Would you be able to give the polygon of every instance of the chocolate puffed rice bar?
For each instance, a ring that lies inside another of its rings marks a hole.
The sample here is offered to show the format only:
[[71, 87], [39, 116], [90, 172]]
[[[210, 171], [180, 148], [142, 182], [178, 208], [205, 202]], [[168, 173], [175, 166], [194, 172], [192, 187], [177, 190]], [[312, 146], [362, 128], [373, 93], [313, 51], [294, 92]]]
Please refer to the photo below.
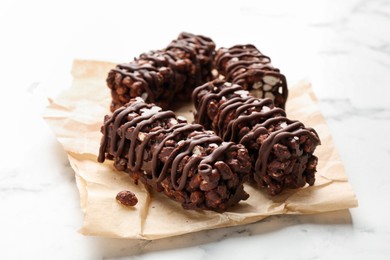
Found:
[[196, 88], [193, 93], [193, 101], [196, 109], [195, 122], [201, 124], [207, 129], [211, 129], [225, 141], [230, 141], [244, 145], [248, 150], [252, 165], [252, 172], [251, 176], [258, 186], [266, 189], [272, 195], [276, 195], [286, 188], [297, 188], [314, 184], [317, 161], [317, 157], [312, 154], [320, 143], [320, 139], [314, 129], [306, 127], [300, 122], [288, 119], [283, 109], [276, 107], [270, 98], [260, 99], [252, 96], [239, 85], [219, 80], [215, 80]]
[[274, 102], [275, 106], [285, 108], [285, 104], [287, 99], [288, 93], [287, 82], [285, 76], [281, 74], [279, 69], [275, 68], [271, 63], [271, 59], [260, 52], [254, 45], [247, 44], [245, 45], [236, 45], [230, 48], [221, 48], [217, 50], [214, 60], [214, 66], [222, 76], [223, 75], [226, 81], [238, 84], [247, 90], [252, 90], [255, 95], [260, 98], [271, 98]]
[[140, 181], [159, 192], [164, 192], [166, 196], [181, 203], [184, 209], [204, 209], [222, 212], [241, 201], [247, 199], [249, 195], [243, 190], [243, 183], [248, 179], [251, 165], [247, 150], [243, 145], [225, 142], [211, 131], [206, 131], [200, 124], [188, 124], [184, 118], [178, 117], [171, 111], [163, 111], [157, 105], [145, 103], [141, 98], [136, 98], [118, 109], [110, 116], [106, 116], [101, 131], [103, 135], [101, 142], [98, 159], [101, 163], [108, 159], [114, 161], [114, 166], [117, 170], [127, 172], [136, 182]]
[[119, 64], [109, 72], [106, 82], [111, 91], [112, 100], [110, 108], [112, 112], [127, 103], [131, 99], [140, 96], [147, 102], [154, 103], [165, 109], [169, 107], [176, 98], [183, 100], [190, 99], [192, 91], [195, 87], [212, 79], [211, 70], [215, 47], [215, 43], [208, 37], [183, 32], [164, 49], [141, 54], [139, 57], [128, 63]]

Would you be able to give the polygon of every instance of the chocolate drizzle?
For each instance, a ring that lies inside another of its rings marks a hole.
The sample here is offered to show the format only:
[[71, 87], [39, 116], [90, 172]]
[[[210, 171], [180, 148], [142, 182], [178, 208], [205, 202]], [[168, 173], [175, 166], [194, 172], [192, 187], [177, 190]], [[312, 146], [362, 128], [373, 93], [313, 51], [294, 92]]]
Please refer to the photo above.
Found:
[[152, 102], [164, 108], [169, 107], [175, 97], [188, 99], [192, 91], [195, 87], [208, 81], [212, 78], [211, 72], [215, 46], [214, 42], [208, 37], [186, 33], [181, 33], [176, 40], [173, 41], [164, 49], [141, 54], [139, 57], [128, 63], [119, 64], [109, 72], [106, 82], [111, 91], [112, 98], [111, 109], [112, 112], [126, 103], [132, 98], [140, 96], [147, 102]]
[[195, 124], [189, 124], [181, 118], [176, 117], [172, 111], [165, 111], [153, 104], [147, 104], [142, 99], [138, 98], [132, 100], [124, 106], [118, 109], [110, 116], [106, 116], [105, 121], [101, 129], [103, 135], [99, 152], [98, 161], [103, 163], [106, 158], [114, 160], [114, 166], [119, 170], [128, 172], [135, 180], [139, 180], [158, 191], [163, 191], [169, 197], [182, 203], [183, 207], [187, 209], [207, 209], [219, 211], [224, 211], [241, 200], [245, 200], [248, 196], [243, 190], [243, 182], [247, 180], [251, 165], [247, 150], [241, 145], [237, 145], [231, 142], [225, 142], [211, 131], [205, 131], [201, 125]]
[[272, 98], [276, 106], [284, 109], [288, 94], [287, 84], [285, 76], [280, 73], [279, 69], [272, 67], [271, 60], [268, 56], [263, 55], [254, 45], [248, 44], [246, 45], [236, 45], [230, 48], [221, 48], [217, 50], [214, 61], [215, 66], [219, 73], [224, 76], [226, 81], [241, 85], [244, 89], [251, 90], [255, 90], [257, 98]]
[[316, 147], [320, 142], [318, 135], [314, 129], [305, 127], [301, 122], [288, 119], [283, 109], [275, 107], [271, 99], [259, 99], [252, 96], [239, 85], [226, 82], [222, 80], [216, 80], [196, 88], [193, 93], [193, 101], [197, 110], [194, 121], [203, 125], [207, 128], [213, 130], [226, 141], [230, 141], [242, 144], [247, 148], [252, 159], [253, 171], [253, 178], [259, 186], [267, 188], [271, 195], [279, 193], [285, 188], [294, 188], [303, 187], [306, 183], [314, 185], [314, 174], [316, 170], [317, 159], [313, 154]]

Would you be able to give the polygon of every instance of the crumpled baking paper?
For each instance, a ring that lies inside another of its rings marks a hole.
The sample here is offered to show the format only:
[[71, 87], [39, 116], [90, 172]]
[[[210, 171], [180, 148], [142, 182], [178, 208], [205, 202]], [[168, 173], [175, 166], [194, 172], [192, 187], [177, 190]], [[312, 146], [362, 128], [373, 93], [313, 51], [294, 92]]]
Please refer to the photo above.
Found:
[[[159, 193], [147, 189], [142, 183], [135, 185], [132, 179], [125, 173], [116, 171], [108, 159], [104, 164], [96, 162], [101, 136], [100, 129], [105, 114], [109, 114], [110, 92], [105, 83], [107, 72], [116, 65], [106, 62], [82, 60], [75, 60], [72, 68], [73, 82], [70, 88], [54, 99], [49, 99], [50, 104], [45, 111], [44, 118], [51, 127], [67, 153], [71, 165], [74, 170], [80, 197], [81, 207], [84, 213], [84, 223], [80, 230], [81, 234], [114, 238], [145, 239], [151, 240], [184, 234], [209, 229], [252, 223], [276, 214], [311, 214], [357, 207], [357, 199], [348, 181], [344, 168], [334, 144], [330, 131], [319, 109], [317, 100], [308, 82], [302, 82], [291, 87], [286, 110], [289, 118], [300, 120], [307, 126], [315, 128], [321, 139], [322, 145], [318, 147], [315, 153], [319, 159], [315, 185], [295, 190], [288, 190], [277, 196], [272, 197], [250, 185], [245, 184], [245, 189], [251, 197], [223, 214], [210, 211], [191, 211], [182, 209], [181, 205]], [[139, 201], [135, 207], [125, 207], [116, 202], [116, 194], [123, 190], [129, 190], [135, 193]], [[193, 122], [191, 103], [179, 108], [176, 112]]]

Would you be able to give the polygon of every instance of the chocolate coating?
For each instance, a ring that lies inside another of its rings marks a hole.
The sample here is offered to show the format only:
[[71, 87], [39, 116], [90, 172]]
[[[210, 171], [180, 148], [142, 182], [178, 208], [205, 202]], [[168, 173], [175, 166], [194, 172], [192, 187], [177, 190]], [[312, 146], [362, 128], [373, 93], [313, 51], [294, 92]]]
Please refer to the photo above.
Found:
[[242, 144], [248, 149], [252, 161], [253, 179], [260, 187], [266, 188], [271, 195], [279, 194], [284, 188], [298, 188], [307, 184], [314, 185], [317, 160], [313, 153], [320, 140], [314, 129], [306, 127], [300, 122], [288, 119], [284, 110], [275, 106], [271, 99], [260, 99], [252, 96], [239, 85], [226, 82], [222, 80], [216, 80], [196, 88], [193, 93], [193, 101], [197, 110], [195, 117], [195, 122], [213, 130], [226, 141], [231, 141]]
[[172, 111], [165, 111], [153, 104], [147, 104], [142, 99], [138, 98], [132, 100], [124, 106], [118, 109], [110, 116], [106, 116], [104, 124], [101, 129], [103, 136], [101, 142], [98, 159], [99, 162], [104, 162], [106, 158], [114, 161], [115, 168], [121, 171], [126, 171], [136, 182], [140, 180], [157, 191], [162, 191], [169, 197], [181, 203], [185, 209], [205, 209], [219, 211], [224, 211], [241, 200], [247, 199], [248, 195], [243, 189], [243, 182], [247, 180], [250, 171], [251, 165], [247, 150], [241, 145], [237, 145], [232, 142], [225, 142], [211, 131], [205, 131], [200, 124], [188, 124], [182, 117], [176, 117]]
[[209, 38], [204, 36], [187, 33], [181, 33], [176, 40], [172, 41], [165, 49], [143, 53], [139, 57], [128, 63], [119, 64], [109, 72], [106, 82], [111, 91], [112, 100], [110, 108], [112, 112], [127, 103], [130, 99], [138, 96], [142, 97], [145, 101], [154, 103], [164, 108], [168, 108], [175, 98], [183, 99], [189, 99], [192, 91], [195, 87], [212, 79], [211, 70], [213, 61], [215, 46], [214, 42]]
[[238, 84], [247, 90], [253, 90], [258, 98], [271, 98], [277, 107], [285, 108], [285, 104], [288, 96], [287, 82], [285, 76], [276, 68], [271, 63], [271, 59], [267, 56], [263, 55], [254, 45], [248, 44], [246, 45], [236, 45], [230, 48], [221, 48], [217, 50], [214, 60], [215, 67], [221, 75], [223, 75], [226, 81]]

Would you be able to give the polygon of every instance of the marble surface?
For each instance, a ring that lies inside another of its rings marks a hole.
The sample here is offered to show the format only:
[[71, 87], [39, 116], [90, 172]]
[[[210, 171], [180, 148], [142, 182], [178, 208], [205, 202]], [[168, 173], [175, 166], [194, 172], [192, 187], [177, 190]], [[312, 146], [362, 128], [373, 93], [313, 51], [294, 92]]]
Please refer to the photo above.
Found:
[[[12, 1], [0, 3], [0, 29], [2, 36], [0, 47], [1, 94], [0, 99], [2, 148], [0, 152], [0, 259], [235, 259], [244, 257], [251, 259], [387, 259], [390, 255], [390, 227], [389, 223], [390, 171], [387, 164], [390, 156], [390, 107], [390, 1], [383, 0], [311, 1], [305, 0], [287, 1], [225, 1], [218, 3], [207, 1], [184, 2], [180, 1], [106, 1], [61, 1]], [[132, 241], [83, 236], [77, 232], [83, 222], [73, 173], [64, 151], [41, 116], [47, 102], [46, 97], [56, 95], [69, 86], [71, 61], [76, 58], [117, 61], [128, 60], [146, 50], [161, 48], [183, 30], [211, 36], [219, 46], [229, 46], [238, 43], [253, 43], [273, 59], [273, 63], [280, 68], [292, 83], [302, 79], [311, 81], [344, 163], [351, 183], [359, 199], [359, 208], [317, 215], [295, 216], [274, 216], [257, 223], [237, 227], [206, 231], [157, 241]]]

